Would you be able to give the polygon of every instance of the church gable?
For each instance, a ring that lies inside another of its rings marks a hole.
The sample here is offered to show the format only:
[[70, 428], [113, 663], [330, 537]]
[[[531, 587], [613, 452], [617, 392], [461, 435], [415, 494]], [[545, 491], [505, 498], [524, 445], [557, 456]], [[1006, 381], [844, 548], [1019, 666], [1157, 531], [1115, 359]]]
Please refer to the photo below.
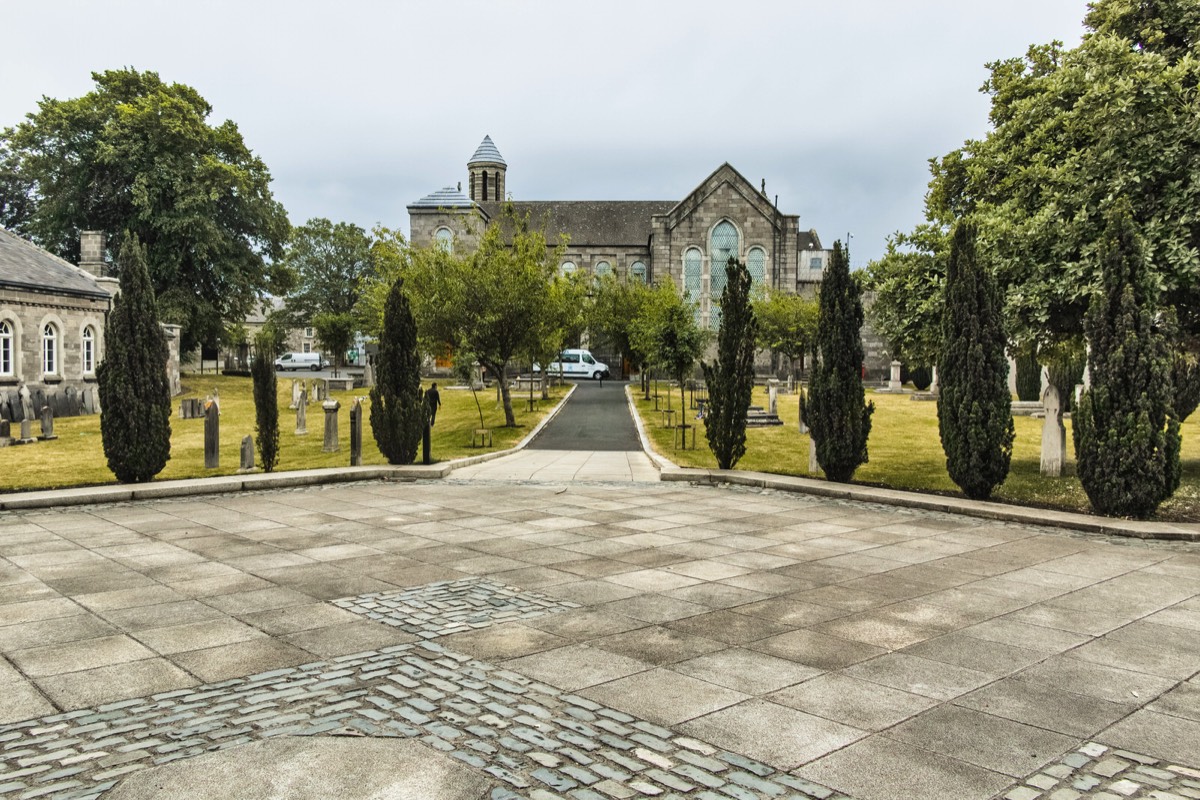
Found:
[[693, 216], [702, 208], [711, 209], [715, 206], [725, 206], [729, 216], [745, 217], [747, 213], [769, 219], [774, 223], [778, 213], [764, 194], [754, 188], [746, 178], [727, 162], [719, 167], [666, 215], [666, 228], [675, 230], [686, 219]]

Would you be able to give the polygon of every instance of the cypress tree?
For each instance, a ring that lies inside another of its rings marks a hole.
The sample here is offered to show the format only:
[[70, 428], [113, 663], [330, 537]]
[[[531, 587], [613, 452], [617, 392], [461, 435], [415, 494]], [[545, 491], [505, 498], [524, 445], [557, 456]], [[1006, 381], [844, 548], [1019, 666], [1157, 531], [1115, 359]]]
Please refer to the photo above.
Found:
[[1122, 201], [1106, 214], [1106, 230], [1100, 246], [1101, 290], [1093, 299], [1084, 324], [1089, 348], [1090, 387], [1084, 391], [1072, 420], [1079, 480], [1098, 514], [1146, 518], [1177, 489], [1180, 476], [1180, 429], [1173, 405], [1172, 354], [1163, 331], [1156, 324], [1156, 298], [1143, 247], [1126, 202]]
[[732, 469], [745, 452], [746, 419], [754, 383], [753, 359], [755, 351], [756, 325], [750, 302], [751, 278], [746, 266], [731, 257], [726, 264], [727, 283], [721, 302], [722, 315], [718, 334], [716, 363], [711, 366], [702, 362], [702, 369], [708, 388], [708, 410], [706, 416], [706, 437], [720, 469]]
[[963, 220], [954, 229], [948, 262], [942, 325], [943, 341], [939, 367], [939, 392], [938, 409], [939, 431], [950, 477], [971, 499], [985, 499], [1006, 479], [1009, 470], [1014, 434], [1005, 350], [1007, 342], [1003, 327], [999, 294], [993, 277], [978, 264], [975, 247], [976, 231], [974, 224]]
[[1041, 366], [1038, 361], [1036, 345], [1033, 345], [1028, 352], [1018, 355], [1016, 359], [1016, 388], [1018, 399], [1025, 402], [1041, 401]]
[[124, 483], [149, 481], [163, 469], [170, 457], [171, 394], [166, 370], [169, 352], [166, 339], [158, 320], [157, 306], [146, 263], [145, 250], [134, 235], [126, 232], [119, 251], [120, 294], [116, 297], [105, 327], [105, 354], [96, 371], [101, 405], [101, 424], [102, 444], [108, 465], [118, 480]]
[[860, 332], [864, 319], [860, 285], [850, 273], [848, 257], [840, 242], [835, 242], [829, 265], [820, 290], [816, 349], [817, 359], [811, 374], [808, 396], [801, 398], [801, 415], [815, 444], [817, 460], [829, 481], [844, 482], [850, 480], [858, 466], [868, 461], [867, 443], [875, 404], [865, 402], [862, 380], [863, 349]]
[[275, 347], [271, 332], [263, 332], [256, 337], [256, 354], [251, 369], [256, 418], [256, 443], [262, 467], [265, 472], [272, 472], [278, 463], [279, 449], [279, 413], [277, 395], [277, 380], [273, 363], [276, 356]]
[[370, 421], [374, 437], [381, 452], [391, 464], [413, 464], [428, 417], [420, 380], [420, 356], [418, 351], [416, 326], [401, 277], [394, 283], [387, 298], [377, 360], [376, 385], [371, 391]]

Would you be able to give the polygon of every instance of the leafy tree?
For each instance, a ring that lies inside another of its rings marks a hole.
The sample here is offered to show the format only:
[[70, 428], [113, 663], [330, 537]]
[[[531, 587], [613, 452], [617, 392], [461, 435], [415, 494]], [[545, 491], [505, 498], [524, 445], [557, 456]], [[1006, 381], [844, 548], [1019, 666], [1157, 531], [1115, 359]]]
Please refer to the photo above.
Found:
[[288, 295], [286, 306], [294, 326], [308, 324], [319, 313], [351, 315], [359, 302], [363, 286], [375, 274], [373, 243], [371, 237], [359, 226], [344, 222], [334, 223], [324, 218], [314, 218], [293, 230], [283, 263], [294, 275], [295, 289]]
[[754, 356], [756, 348], [756, 322], [750, 299], [751, 277], [745, 265], [731, 257], [725, 267], [727, 283], [721, 302], [721, 319], [717, 337], [717, 360], [712, 366], [702, 362], [702, 369], [708, 389], [708, 406], [706, 414], [706, 437], [710, 449], [716, 457], [719, 469], [732, 469], [745, 453], [746, 423], [754, 382]]
[[1081, 335], [1067, 338], [1039, 350], [1039, 357], [1046, 365], [1048, 382], [1058, 390], [1062, 412], [1067, 413], [1072, 411], [1074, 405], [1075, 389], [1082, 382], [1087, 363], [1086, 348]]
[[1177, 489], [1180, 477], [1180, 426], [1173, 409], [1174, 397], [1171, 382], [1172, 354], [1166, 337], [1156, 321], [1155, 287], [1147, 266], [1147, 256], [1126, 201], [1120, 200], [1107, 211], [1108, 233], [1100, 251], [1102, 287], [1092, 302], [1087, 317], [1090, 387], [1085, 389], [1072, 419], [1079, 479], [1094, 509], [1101, 514], [1146, 518]]
[[164, 83], [156, 73], [123, 69], [93, 73], [96, 89], [82, 97], [68, 100], [44, 98], [25, 121], [0, 133], [0, 223], [26, 235], [67, 260], [78, 262], [80, 230], [103, 230], [111, 241], [126, 230], [144, 243], [151, 282], [164, 318], [182, 325], [181, 349], [191, 352], [199, 343], [216, 344], [225, 320], [244, 318], [264, 292], [282, 294], [286, 289], [286, 271], [278, 264], [289, 229], [286, 213], [272, 195], [268, 167], [247, 148], [235, 123], [208, 124], [212, 108], [191, 86]]
[[1174, 390], [1174, 415], [1182, 423], [1195, 411], [1200, 402], [1200, 362], [1194, 354], [1177, 350], [1173, 359], [1172, 378], [1172, 383]]
[[372, 267], [371, 275], [362, 282], [359, 299], [355, 307], [356, 324], [359, 330], [371, 338], [377, 339], [382, 333], [385, 308], [396, 280], [402, 277], [411, 255], [405, 238], [399, 231], [379, 225], [372, 229], [370, 246]]
[[414, 462], [428, 419], [420, 377], [421, 360], [417, 342], [417, 331], [402, 278], [394, 282], [389, 294], [376, 364], [377, 372], [376, 386], [371, 389], [370, 424], [380, 451], [391, 464], [410, 464]]
[[273, 472], [278, 462], [279, 454], [279, 413], [277, 395], [277, 379], [273, 364], [278, 352], [270, 332], [260, 332], [255, 339], [255, 356], [251, 364], [251, 375], [256, 418], [256, 445], [264, 472]]
[[329, 358], [333, 364], [334, 374], [343, 366], [345, 355], [354, 341], [355, 327], [355, 317], [352, 313], [320, 312], [313, 316], [311, 320], [314, 330], [324, 352], [324, 357]]
[[948, 237], [945, 225], [941, 221], [918, 226], [912, 233], [896, 233], [889, 238], [884, 256], [867, 264], [866, 285], [875, 295], [868, 311], [874, 328], [889, 345], [893, 353], [913, 363], [935, 363], [941, 348], [941, 320], [948, 248]]
[[752, 302], [752, 309], [757, 331], [757, 346], [771, 351], [787, 359], [794, 373], [795, 361], [811, 351], [816, 335], [819, 306], [817, 300], [786, 292], [764, 289], [759, 292]]
[[588, 308], [587, 321], [588, 330], [598, 339], [611, 345], [622, 357], [622, 363], [626, 359], [640, 368], [646, 365], [647, 354], [639, 351], [635, 343], [634, 325], [652, 291], [650, 287], [638, 280], [620, 280], [610, 273], [602, 277], [595, 283], [592, 301]]
[[943, 351], [939, 363], [939, 388], [938, 411], [939, 431], [950, 477], [971, 499], [985, 499], [1008, 477], [1014, 434], [1005, 350], [1007, 341], [1002, 323], [1000, 301], [994, 281], [977, 260], [975, 248], [976, 227], [966, 220], [955, 227], [948, 264], [945, 311], [943, 317]]
[[807, 397], [801, 396], [801, 416], [815, 444], [818, 463], [831, 481], [848, 482], [859, 465], [868, 462], [867, 443], [875, 404], [866, 402], [862, 381], [863, 348], [860, 332], [864, 319], [860, 285], [850, 273], [848, 257], [840, 242], [835, 243], [819, 297], [819, 317], [816, 347], [817, 357], [811, 376]]
[[[569, 275], [558, 275], [551, 281], [544, 311], [530, 322], [536, 328], [531, 331], [530, 344], [523, 354], [529, 362], [543, 365], [552, 363], [559, 352], [572, 340], [576, 340], [584, 324], [587, 306], [586, 301], [587, 289], [582, 272]], [[548, 384], [543, 381], [543, 398], [548, 398]]]
[[684, 383], [708, 343], [708, 333], [697, 326], [694, 304], [687, 301], [668, 278], [653, 289], [633, 329], [634, 348], [649, 355], [648, 362], [678, 381], [681, 394], [681, 408], [684, 404]]
[[126, 483], [149, 481], [163, 469], [170, 457], [171, 393], [166, 371], [169, 349], [159, 321], [156, 302], [145, 260], [145, 251], [134, 234], [125, 233], [120, 250], [120, 290], [106, 321], [104, 358], [96, 370], [101, 407], [101, 431], [103, 447], [108, 465], [119, 481]]

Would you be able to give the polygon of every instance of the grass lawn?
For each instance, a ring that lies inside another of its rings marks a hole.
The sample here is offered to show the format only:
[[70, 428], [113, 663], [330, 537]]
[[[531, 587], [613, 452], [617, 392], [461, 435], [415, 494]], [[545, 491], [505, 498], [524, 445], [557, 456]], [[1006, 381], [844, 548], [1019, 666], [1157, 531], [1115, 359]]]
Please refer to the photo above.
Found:
[[[255, 416], [250, 378], [206, 375], [184, 375], [184, 393], [173, 399], [171, 459], [156, 479], [163, 480], [234, 474], [239, 468], [241, 438], [254, 434]], [[99, 414], [55, 420], [56, 440], [0, 449], [0, 492], [92, 485], [116, 482], [106, 463], [101, 440]], [[349, 406], [354, 395], [368, 395], [367, 389], [331, 393], [341, 403], [339, 418], [340, 452], [323, 453], [324, 414], [319, 404], [310, 402], [307, 411], [307, 436], [295, 436], [295, 411], [288, 408], [291, 398], [291, 378], [279, 378], [278, 395], [280, 418], [280, 448], [278, 471], [343, 466], [349, 466]], [[471, 391], [446, 389], [444, 384], [439, 388], [442, 402], [432, 437], [433, 460], [443, 461], [489, 451], [471, 447], [472, 432], [479, 427], [479, 415]], [[486, 426], [493, 430], [493, 451], [509, 448], [526, 435], [565, 393], [567, 387], [552, 388], [550, 401], [539, 401], [533, 413], [528, 412], [527, 396], [514, 392], [513, 402], [517, 428], [505, 428], [503, 409], [497, 402], [494, 388], [477, 393]], [[183, 420], [178, 415], [180, 399], [206, 396], [215, 388], [220, 394], [220, 469], [204, 469], [203, 419]], [[363, 434], [363, 464], [386, 465], [369, 430], [369, 398], [363, 401], [367, 421]], [[35, 421], [34, 434], [41, 429]]]
[[[867, 393], [876, 406], [868, 447], [870, 461], [855, 472], [855, 482], [936, 493], [961, 494], [947, 474], [938, 431], [936, 403], [912, 401], [909, 395]], [[1047, 478], [1039, 475], [1042, 420], [1017, 416], [1013, 460], [1007, 481], [992, 495], [996, 501], [1088, 512], [1088, 500], [1074, 473], [1074, 457], [1069, 418], [1067, 422], [1067, 477]], [[743, 470], [816, 477], [808, 473], [809, 436], [798, 432], [798, 396], [779, 395], [777, 408], [785, 426], [748, 429], [747, 452], [735, 468]], [[1183, 425], [1183, 480], [1174, 497], [1161, 506], [1155, 519], [1177, 521], [1200, 521], [1200, 422], [1195, 415]], [[688, 422], [698, 424], [695, 450], [676, 449], [676, 432], [663, 427], [663, 414], [654, 410], [654, 401], [644, 401], [634, 385], [638, 408], [656, 451], [682, 467], [716, 468], [716, 461], [707, 447], [703, 420], [694, 420], [695, 411], [688, 412]], [[753, 403], [767, 407], [767, 389], [756, 386]], [[660, 387], [659, 408], [666, 407], [664, 383]], [[677, 410], [681, 405], [677, 388], [670, 403]]]

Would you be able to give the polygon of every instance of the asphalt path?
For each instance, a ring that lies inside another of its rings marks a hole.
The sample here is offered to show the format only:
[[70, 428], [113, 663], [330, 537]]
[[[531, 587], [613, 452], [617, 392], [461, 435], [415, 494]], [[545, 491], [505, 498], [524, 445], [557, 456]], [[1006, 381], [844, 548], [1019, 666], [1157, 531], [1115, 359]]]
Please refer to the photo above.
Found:
[[625, 390], [626, 382], [605, 380], [602, 386], [596, 381], [582, 380], [564, 407], [557, 415], [527, 447], [531, 449], [573, 451], [641, 451], [641, 445], [629, 408]]

